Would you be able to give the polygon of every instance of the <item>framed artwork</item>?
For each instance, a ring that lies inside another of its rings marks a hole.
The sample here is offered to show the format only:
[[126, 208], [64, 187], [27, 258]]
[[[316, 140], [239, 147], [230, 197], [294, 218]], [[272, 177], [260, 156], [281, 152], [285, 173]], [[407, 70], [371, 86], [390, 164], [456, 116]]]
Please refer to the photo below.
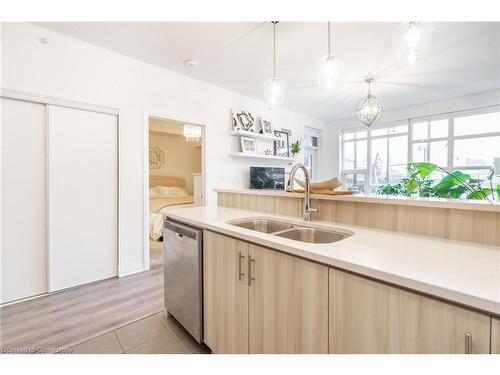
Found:
[[257, 132], [254, 116], [249, 112], [233, 109], [232, 112], [232, 125], [234, 131], [240, 131]]
[[150, 146], [149, 151], [149, 165], [151, 169], [159, 169], [165, 162], [165, 155], [161, 148], [159, 146], [153, 145], [155, 146]]
[[274, 134], [275, 136], [280, 138], [280, 140], [278, 140], [274, 141], [274, 146], [275, 156], [288, 157], [289, 157], [289, 133], [285, 131], [279, 130], [274, 130]]
[[273, 127], [272, 122], [270, 119], [264, 118], [262, 118], [260, 119], [262, 134], [267, 135], [273, 135]]
[[255, 153], [256, 151], [256, 140], [252, 138], [244, 137], [240, 137], [241, 143], [241, 148], [243, 153]]

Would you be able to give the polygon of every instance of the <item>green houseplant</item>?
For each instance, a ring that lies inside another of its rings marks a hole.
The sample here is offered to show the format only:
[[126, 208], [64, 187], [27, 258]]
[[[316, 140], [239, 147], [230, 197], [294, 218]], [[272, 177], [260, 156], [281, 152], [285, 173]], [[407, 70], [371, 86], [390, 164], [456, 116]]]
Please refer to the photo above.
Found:
[[[469, 175], [459, 171], [454, 171], [450, 172], [443, 168], [431, 163], [407, 163], [408, 176], [395, 183], [382, 185], [377, 189], [377, 194], [390, 195], [430, 197], [438, 197], [442, 198], [492, 200], [495, 199], [495, 192], [498, 198], [500, 191], [500, 183], [494, 189], [492, 179], [494, 174], [492, 169], [485, 180], [473, 178]], [[443, 178], [437, 182], [431, 179], [431, 174], [436, 171], [446, 174]], [[489, 184], [489, 187], [485, 187], [484, 184]]]
[[293, 157], [300, 153], [301, 149], [301, 141], [297, 140], [295, 142], [291, 143], [291, 152]]

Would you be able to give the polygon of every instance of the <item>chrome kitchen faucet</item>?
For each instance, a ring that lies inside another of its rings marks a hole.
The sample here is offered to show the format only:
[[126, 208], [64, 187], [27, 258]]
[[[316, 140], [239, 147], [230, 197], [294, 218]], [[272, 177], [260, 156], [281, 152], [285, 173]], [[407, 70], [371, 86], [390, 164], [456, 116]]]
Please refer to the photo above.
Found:
[[319, 211], [315, 208], [310, 208], [310, 178], [309, 173], [305, 165], [301, 164], [297, 164], [292, 167], [290, 174], [290, 177], [288, 181], [286, 191], [291, 192], [293, 191], [293, 183], [296, 173], [298, 169], [302, 169], [304, 173], [305, 177], [305, 189], [304, 206], [303, 219], [306, 221], [311, 221], [311, 213], [316, 213]]

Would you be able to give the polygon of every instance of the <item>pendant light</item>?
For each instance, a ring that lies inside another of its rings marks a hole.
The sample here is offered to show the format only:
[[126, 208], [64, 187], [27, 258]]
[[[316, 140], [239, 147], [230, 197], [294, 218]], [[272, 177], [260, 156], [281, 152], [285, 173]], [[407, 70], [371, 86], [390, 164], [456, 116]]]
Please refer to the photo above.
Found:
[[201, 136], [202, 130], [200, 126], [189, 124], [185, 124], [183, 127], [183, 134], [187, 142], [198, 142], [201, 140]]
[[265, 81], [263, 85], [265, 101], [270, 109], [283, 104], [285, 95], [286, 87], [286, 83], [283, 79], [276, 76], [276, 26], [279, 21], [272, 21], [273, 27], [273, 75]]
[[359, 100], [355, 108], [355, 114], [358, 120], [365, 125], [369, 127], [378, 121], [379, 121], [382, 115], [383, 109], [379, 101], [376, 97], [371, 94], [371, 84], [374, 80], [373, 78], [369, 78], [364, 81], [368, 84], [368, 94], [364, 97]]
[[335, 85], [338, 77], [338, 62], [335, 56], [331, 51], [331, 33], [331, 26], [329, 21], [328, 24], [328, 45], [327, 54], [319, 58], [316, 63], [316, 70], [318, 82], [320, 86], [324, 89], [328, 90], [333, 89]]
[[399, 63], [404, 66], [412, 67], [417, 63], [425, 59], [430, 45], [434, 28], [432, 24], [412, 21], [413, 22], [404, 23], [400, 25], [395, 29], [393, 37], [394, 47], [395, 48]]

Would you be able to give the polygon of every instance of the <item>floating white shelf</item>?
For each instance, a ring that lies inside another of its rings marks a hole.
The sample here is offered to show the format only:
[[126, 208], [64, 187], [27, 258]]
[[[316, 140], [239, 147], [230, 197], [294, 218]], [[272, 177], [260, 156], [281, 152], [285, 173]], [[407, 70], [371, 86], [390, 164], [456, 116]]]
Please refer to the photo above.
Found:
[[291, 162], [295, 161], [295, 159], [291, 157], [285, 157], [270, 155], [266, 155], [254, 153], [249, 153], [237, 152], [239, 153], [234, 153], [230, 154], [230, 156], [235, 157], [252, 158], [257, 159], [263, 159], [281, 161]]
[[232, 136], [236, 136], [240, 137], [243, 136], [256, 139], [263, 140], [273, 141], [277, 140], [281, 140], [281, 138], [273, 135], [267, 135], [259, 133], [244, 131], [233, 131], [230, 133]]

